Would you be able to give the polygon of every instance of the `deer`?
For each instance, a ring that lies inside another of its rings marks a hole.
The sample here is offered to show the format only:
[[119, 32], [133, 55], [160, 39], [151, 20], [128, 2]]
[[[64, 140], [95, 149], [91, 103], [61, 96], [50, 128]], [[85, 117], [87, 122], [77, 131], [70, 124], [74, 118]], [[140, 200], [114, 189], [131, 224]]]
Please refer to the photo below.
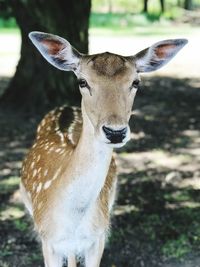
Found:
[[20, 190], [23, 202], [33, 220], [36, 231], [41, 241], [45, 267], [62, 267], [66, 260], [69, 267], [76, 267], [80, 257], [86, 267], [99, 267], [110, 228], [110, 219], [117, 189], [117, 173], [115, 160], [113, 154], [113, 149], [124, 146], [130, 140], [130, 131], [129, 122], [132, 111], [133, 102], [140, 82], [140, 73], [155, 71], [170, 61], [187, 43], [187, 39], [172, 39], [160, 41], [132, 56], [124, 56], [108, 52], [89, 55], [81, 53], [62, 37], [52, 34], [35, 31], [29, 34], [29, 38], [45, 59], [53, 66], [63, 71], [73, 71], [78, 80], [80, 93], [82, 97], [81, 108], [64, 105], [56, 108], [47, 113], [38, 125], [36, 137], [22, 164]]

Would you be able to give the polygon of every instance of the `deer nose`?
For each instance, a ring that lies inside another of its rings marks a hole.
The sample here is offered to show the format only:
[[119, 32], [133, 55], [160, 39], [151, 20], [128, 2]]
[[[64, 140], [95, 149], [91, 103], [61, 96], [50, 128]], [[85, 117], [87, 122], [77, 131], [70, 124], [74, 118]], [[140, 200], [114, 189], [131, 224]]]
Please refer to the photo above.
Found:
[[102, 127], [104, 133], [105, 133], [107, 139], [111, 141], [110, 142], [114, 144], [121, 143], [122, 143], [123, 139], [126, 137], [127, 131], [127, 127], [121, 128], [117, 127], [119, 128], [114, 128], [113, 126], [113, 128], [105, 126]]

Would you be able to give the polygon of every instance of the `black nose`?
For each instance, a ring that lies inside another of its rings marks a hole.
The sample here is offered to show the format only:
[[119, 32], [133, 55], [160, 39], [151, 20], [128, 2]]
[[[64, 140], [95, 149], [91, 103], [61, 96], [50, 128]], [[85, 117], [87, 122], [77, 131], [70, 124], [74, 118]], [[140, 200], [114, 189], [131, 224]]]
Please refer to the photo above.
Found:
[[115, 144], [117, 143], [121, 143], [126, 136], [127, 131], [127, 127], [124, 128], [119, 130], [113, 129], [109, 127], [104, 126], [102, 127], [107, 139], [109, 139], [111, 143]]

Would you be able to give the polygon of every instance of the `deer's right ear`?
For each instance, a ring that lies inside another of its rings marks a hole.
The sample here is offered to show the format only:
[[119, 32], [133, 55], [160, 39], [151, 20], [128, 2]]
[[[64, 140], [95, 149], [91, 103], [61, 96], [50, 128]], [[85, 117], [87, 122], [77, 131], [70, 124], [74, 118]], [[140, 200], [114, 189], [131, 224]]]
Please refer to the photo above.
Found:
[[40, 32], [38, 32], [34, 31], [29, 34], [29, 37], [33, 43], [47, 61], [53, 65], [55, 67], [61, 70], [68, 71], [72, 71], [76, 72], [77, 68], [78, 68], [81, 55], [77, 50], [73, 48], [67, 40], [56, 35]]

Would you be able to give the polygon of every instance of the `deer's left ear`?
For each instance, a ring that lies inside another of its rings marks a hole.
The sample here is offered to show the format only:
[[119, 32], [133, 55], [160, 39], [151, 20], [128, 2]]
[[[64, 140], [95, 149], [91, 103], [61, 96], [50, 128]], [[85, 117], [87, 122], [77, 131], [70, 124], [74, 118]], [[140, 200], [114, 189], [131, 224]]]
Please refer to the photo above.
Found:
[[166, 40], [156, 43], [150, 47], [143, 50], [134, 56], [133, 59], [135, 63], [138, 72], [149, 72], [154, 71], [160, 68], [169, 62], [179, 51], [181, 49], [186, 45], [188, 41], [185, 39], [174, 39], [170, 40]]
[[33, 43], [46, 60], [50, 63], [55, 67], [61, 70], [68, 71], [72, 71], [76, 72], [77, 68], [78, 68], [81, 55], [76, 49], [72, 47], [68, 41], [61, 37], [56, 35], [40, 32], [35, 32], [37, 31], [29, 33], [29, 37]]

